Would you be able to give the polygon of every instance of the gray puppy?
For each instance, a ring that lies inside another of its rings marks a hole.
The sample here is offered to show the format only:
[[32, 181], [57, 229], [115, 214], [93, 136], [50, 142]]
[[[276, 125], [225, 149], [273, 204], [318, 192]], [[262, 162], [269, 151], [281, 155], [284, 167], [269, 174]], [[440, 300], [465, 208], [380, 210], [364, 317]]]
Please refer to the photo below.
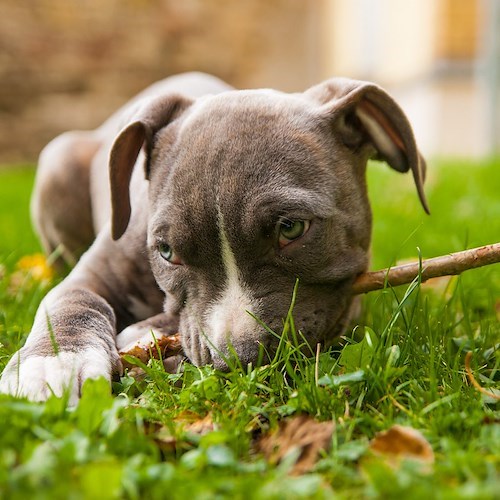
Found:
[[121, 368], [118, 349], [143, 338], [180, 331], [184, 354], [196, 365], [211, 363], [224, 370], [231, 344], [243, 363], [255, 362], [262, 348], [271, 355], [278, 341], [252, 317], [256, 317], [279, 333], [297, 278], [299, 282], [297, 303], [294, 310], [296, 325], [312, 345], [327, 344], [344, 330], [352, 309], [351, 283], [368, 267], [371, 217], [365, 178], [367, 159], [381, 158], [398, 172], [412, 171], [420, 200], [427, 211], [423, 190], [425, 165], [418, 152], [408, 120], [389, 94], [374, 84], [346, 79], [331, 79], [297, 95], [268, 90], [236, 91], [212, 76], [195, 73], [173, 77], [153, 85], [93, 132], [71, 132], [54, 139], [41, 154], [32, 206], [34, 221], [47, 253], [63, 245], [65, 260], [78, 263], [69, 276], [43, 299], [25, 345], [9, 362], [0, 380], [0, 390], [40, 401], [69, 387], [71, 404], [77, 401], [85, 379], [104, 375], [108, 379]]

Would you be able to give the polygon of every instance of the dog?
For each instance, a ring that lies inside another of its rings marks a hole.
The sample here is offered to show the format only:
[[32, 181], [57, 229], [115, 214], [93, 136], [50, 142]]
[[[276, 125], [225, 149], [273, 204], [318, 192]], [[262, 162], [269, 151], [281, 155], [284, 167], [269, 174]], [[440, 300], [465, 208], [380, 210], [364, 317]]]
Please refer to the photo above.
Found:
[[280, 340], [261, 325], [280, 333], [297, 279], [299, 284], [293, 318], [310, 345], [327, 345], [344, 331], [353, 311], [352, 282], [368, 268], [371, 231], [371, 213], [365, 175], [368, 159], [381, 159], [398, 172], [411, 171], [423, 209], [428, 210], [423, 188], [426, 164], [418, 151], [408, 119], [388, 93], [373, 83], [334, 77], [301, 93], [289, 94], [271, 90], [236, 90], [214, 77], [197, 72], [169, 77], [141, 93], [93, 132], [68, 132], [51, 141], [41, 153], [32, 202], [32, 218], [47, 254], [62, 248], [62, 259], [75, 266], [68, 276], [43, 298], [26, 343], [9, 361], [0, 380], [0, 391], [39, 401], [68, 390], [70, 404], [77, 403], [85, 379], [103, 376], [110, 380], [121, 368], [118, 349], [142, 339], [179, 332], [185, 357], [196, 365], [213, 364], [217, 369], [228, 370], [227, 357], [234, 351], [242, 364], [255, 363], [260, 353], [272, 353]]

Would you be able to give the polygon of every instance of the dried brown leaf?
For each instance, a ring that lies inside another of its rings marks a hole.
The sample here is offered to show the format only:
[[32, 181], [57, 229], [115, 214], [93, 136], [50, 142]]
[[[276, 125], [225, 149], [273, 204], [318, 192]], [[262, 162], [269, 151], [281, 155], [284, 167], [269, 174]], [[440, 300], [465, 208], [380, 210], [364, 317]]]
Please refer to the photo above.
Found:
[[124, 359], [124, 356], [133, 356], [146, 364], [152, 357], [156, 359], [164, 359], [178, 355], [182, 350], [179, 333], [172, 335], [158, 335], [155, 342], [152, 339], [148, 345], [136, 344], [129, 346], [119, 353], [122, 359], [123, 367], [131, 369], [136, 366]]
[[215, 425], [211, 413], [209, 413], [204, 417], [192, 422], [185, 425], [184, 430], [187, 433], [200, 435], [201, 436], [206, 434], [215, 430]]
[[319, 422], [308, 416], [299, 416], [280, 422], [279, 427], [276, 431], [272, 432], [261, 437], [256, 444], [256, 449], [263, 454], [272, 464], [278, 464], [291, 453], [298, 451], [299, 455], [291, 471], [292, 474], [297, 475], [302, 474], [311, 470], [317, 460], [320, 451], [328, 449], [331, 443], [331, 438], [334, 428], [334, 422], [330, 421], [326, 422]]
[[[171, 424], [185, 435], [193, 434], [202, 436], [216, 429], [211, 413], [209, 413], [201, 419], [198, 415], [185, 412], [177, 417]], [[185, 439], [176, 437], [177, 431], [172, 434], [172, 427], [162, 426], [157, 423], [154, 429], [154, 440], [158, 447], [164, 452], [171, 452], [181, 450], [189, 449], [192, 445], [189, 438]]]
[[428, 442], [420, 432], [410, 427], [395, 425], [389, 429], [376, 435], [370, 445], [370, 450], [376, 454], [385, 458], [392, 464], [398, 463], [399, 459], [414, 459], [429, 464], [434, 463], [434, 454], [432, 448]]

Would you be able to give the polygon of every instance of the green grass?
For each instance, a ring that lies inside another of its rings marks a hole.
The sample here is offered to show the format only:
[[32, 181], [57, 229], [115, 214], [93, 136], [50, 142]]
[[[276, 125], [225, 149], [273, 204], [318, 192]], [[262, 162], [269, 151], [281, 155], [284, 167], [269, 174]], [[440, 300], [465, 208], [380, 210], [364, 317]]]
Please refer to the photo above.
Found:
[[[472, 351], [472, 368], [479, 383], [491, 391], [498, 385], [500, 326], [500, 265], [467, 272], [444, 288], [411, 286], [369, 294], [365, 299], [361, 322], [346, 334], [344, 350], [339, 346], [315, 359], [306, 357], [294, 347], [301, 340], [289, 315], [281, 351], [270, 365], [256, 369], [238, 368], [227, 374], [188, 365], [182, 375], [165, 375], [159, 362], [149, 365], [145, 379], [135, 380], [127, 375], [114, 384], [112, 395], [104, 381], [87, 382], [82, 400], [76, 409], [66, 409], [63, 399], [53, 398], [43, 405], [0, 395], [0, 498], [418, 498], [496, 498], [499, 490], [500, 435], [498, 403], [469, 385], [464, 368], [464, 353]], [[369, 180], [374, 209], [373, 268], [386, 267], [398, 260], [418, 256], [417, 246], [424, 258], [500, 240], [500, 161], [486, 163], [440, 162], [429, 175], [428, 190], [432, 216], [428, 217], [420, 210], [409, 176], [400, 176], [377, 164], [370, 167]], [[32, 175], [31, 170], [0, 172], [0, 261], [5, 267], [0, 284], [0, 369], [24, 340], [38, 303], [46, 288], [26, 278], [14, 287], [10, 284], [18, 258], [39, 250], [29, 226], [27, 208]], [[302, 414], [336, 422], [330, 449], [322, 454], [313, 471], [297, 478], [289, 475], [294, 456], [278, 464], [268, 462], [253, 446], [257, 436], [275, 428], [284, 417]], [[427, 470], [408, 460], [395, 469], [371, 454], [367, 446], [376, 433], [398, 423], [420, 430], [434, 449], [435, 464]], [[180, 422], [203, 417], [210, 413], [215, 429], [202, 436], [186, 431]]]
[[0, 248], [1, 262], [10, 262], [20, 256], [40, 250], [38, 242], [31, 228], [29, 217], [29, 207], [30, 197], [34, 176], [34, 170], [26, 165], [15, 169], [0, 170]]

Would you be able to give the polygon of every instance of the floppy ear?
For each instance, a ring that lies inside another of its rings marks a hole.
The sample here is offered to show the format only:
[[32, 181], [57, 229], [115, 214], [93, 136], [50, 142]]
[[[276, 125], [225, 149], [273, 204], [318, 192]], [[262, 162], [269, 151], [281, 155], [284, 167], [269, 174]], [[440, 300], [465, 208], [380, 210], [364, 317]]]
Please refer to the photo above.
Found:
[[336, 131], [347, 146], [356, 149], [368, 141], [372, 143], [376, 150], [375, 158], [384, 160], [394, 169], [400, 172], [406, 172], [411, 169], [421, 204], [426, 212], [430, 214], [423, 188], [425, 177], [425, 162], [418, 151], [412, 130], [407, 118], [399, 106], [383, 89], [372, 83], [340, 78], [335, 78], [311, 88], [304, 94], [322, 105], [322, 111], [332, 120]]
[[154, 134], [175, 119], [185, 109], [193, 102], [184, 97], [176, 95], [168, 95], [147, 100], [116, 138], [110, 153], [109, 167], [112, 213], [111, 227], [113, 240], [117, 240], [121, 237], [127, 228], [131, 213], [129, 186], [133, 170], [140, 151], [145, 146], [147, 158], [145, 168], [146, 177], [149, 177], [149, 156], [152, 148]]

